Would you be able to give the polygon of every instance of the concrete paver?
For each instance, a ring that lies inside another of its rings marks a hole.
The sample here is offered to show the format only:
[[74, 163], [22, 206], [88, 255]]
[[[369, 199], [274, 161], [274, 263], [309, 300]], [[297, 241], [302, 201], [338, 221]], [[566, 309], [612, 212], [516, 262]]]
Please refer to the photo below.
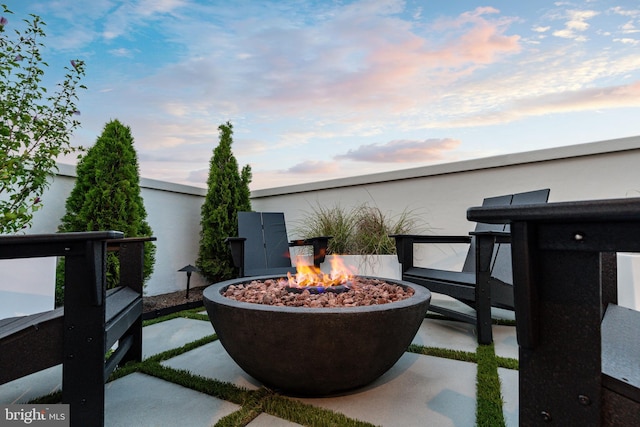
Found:
[[201, 338], [215, 333], [213, 328], [211, 322], [184, 318], [176, 318], [168, 321], [158, 323], [144, 327], [143, 338], [143, 358], [145, 358], [172, 349], [177, 348]]
[[105, 392], [105, 427], [140, 427], [147, 426], [162, 427], [189, 426], [198, 427], [212, 426], [220, 419], [238, 410], [240, 406], [157, 378], [138, 373], [134, 373], [107, 384]]
[[350, 417], [369, 422], [376, 425], [392, 427], [401, 426], [405, 427], [438, 426], [446, 427], [453, 426], [472, 426], [475, 422], [475, 400], [476, 364], [409, 353], [405, 353], [389, 371], [370, 385], [339, 397], [321, 398], [303, 398], [303, 402], [340, 412]]
[[[420, 346], [443, 348], [471, 352], [475, 352], [477, 347], [477, 340], [474, 326], [470, 324], [461, 322], [441, 319], [425, 319], [422, 324], [412, 343]], [[496, 355], [506, 357], [518, 359], [518, 346], [515, 333], [515, 327], [511, 326], [493, 325], [493, 331], [495, 351]]]
[[518, 410], [519, 404], [518, 387], [518, 379], [519, 381], [518, 371], [512, 370], [510, 369], [498, 368], [498, 372], [501, 383], [501, 391], [503, 399], [503, 411], [505, 422], [507, 427], [516, 427], [519, 425]]
[[39, 372], [26, 376], [4, 384], [0, 385], [0, 403], [7, 404], [15, 404], [26, 403], [36, 398], [61, 390], [62, 382], [62, 365], [57, 365]]
[[262, 384], [243, 371], [233, 360], [224, 349], [219, 341], [215, 341], [183, 354], [163, 362], [162, 365], [175, 369], [181, 369], [189, 371], [196, 375], [231, 383], [244, 388], [252, 390], [258, 389]]

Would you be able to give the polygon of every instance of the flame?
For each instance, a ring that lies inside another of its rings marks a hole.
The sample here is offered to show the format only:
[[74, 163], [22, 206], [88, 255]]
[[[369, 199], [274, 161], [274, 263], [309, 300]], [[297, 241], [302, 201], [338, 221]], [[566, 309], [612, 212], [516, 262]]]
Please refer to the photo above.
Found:
[[288, 274], [288, 285], [294, 287], [306, 287], [310, 286], [319, 287], [327, 287], [343, 285], [351, 281], [355, 273], [352, 268], [347, 267], [342, 259], [335, 255], [331, 260], [331, 270], [329, 274], [324, 273], [317, 266], [300, 263], [296, 266], [296, 275]]

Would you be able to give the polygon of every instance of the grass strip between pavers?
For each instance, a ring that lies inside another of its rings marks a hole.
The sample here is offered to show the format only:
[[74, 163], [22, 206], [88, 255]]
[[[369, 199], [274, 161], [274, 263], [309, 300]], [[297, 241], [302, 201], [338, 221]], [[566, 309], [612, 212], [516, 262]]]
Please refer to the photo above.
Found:
[[243, 404], [240, 410], [238, 410], [222, 418], [216, 423], [215, 427], [226, 427], [245, 426], [259, 416], [263, 411], [262, 399], [270, 392], [266, 389], [262, 388], [250, 394], [250, 399]]
[[[257, 390], [250, 390], [239, 387], [233, 384], [195, 375], [185, 370], [179, 370], [161, 365], [162, 362], [217, 340], [216, 334], [186, 344], [181, 347], [163, 352], [148, 358], [141, 362], [128, 364], [114, 371], [109, 380], [113, 380], [134, 372], [140, 372], [170, 382], [234, 403], [241, 405], [241, 409], [223, 418], [216, 423], [216, 427], [236, 427], [245, 426], [258, 416], [264, 412], [286, 420], [308, 426], [319, 427], [331, 426], [360, 427], [372, 427], [372, 424], [353, 419], [335, 412], [303, 403], [277, 394], [265, 388]], [[175, 318], [174, 313], [163, 318], [167, 320]]]
[[[450, 359], [475, 363], [479, 363], [478, 360], [477, 353], [434, 347], [427, 347], [414, 344], [411, 344], [406, 351], [418, 354]], [[515, 370], [519, 370], [519, 363], [517, 359], [497, 356], [494, 353], [495, 362], [498, 367]]]
[[294, 422], [305, 426], [324, 427], [338, 426], [345, 427], [374, 427], [373, 424], [347, 417], [343, 414], [326, 409], [317, 407], [283, 396], [274, 394], [263, 400], [264, 411], [274, 416]]
[[[343, 414], [304, 403], [278, 394], [264, 387], [257, 390], [250, 390], [225, 382], [192, 374], [188, 371], [175, 369], [161, 365], [162, 362], [217, 340], [217, 336], [213, 334], [187, 344], [181, 347], [163, 352], [136, 363], [129, 363], [117, 369], [110, 375], [109, 382], [135, 372], [143, 373], [170, 382], [240, 405], [240, 409], [219, 420], [214, 427], [244, 427], [263, 412], [291, 422], [313, 427], [373, 427], [373, 424], [348, 417]], [[496, 356], [493, 345], [478, 345], [477, 353], [411, 344], [406, 351], [418, 354], [469, 362], [477, 364], [477, 390], [476, 423], [477, 427], [492, 426], [504, 426], [503, 404], [497, 368], [518, 369], [518, 360]], [[171, 314], [144, 322], [145, 326], [181, 317], [205, 321], [210, 321], [206, 315], [200, 314], [202, 307]], [[59, 391], [34, 400], [29, 403], [55, 403], [60, 401], [63, 393]]]
[[427, 347], [414, 344], [410, 344], [407, 351], [413, 353], [430, 356], [444, 358], [461, 361], [476, 363], [477, 359], [476, 353], [459, 350], [454, 350], [435, 347]]
[[149, 359], [138, 364], [136, 371], [206, 394], [240, 405], [241, 409], [223, 418], [216, 423], [215, 427], [240, 427], [245, 426], [258, 416], [264, 412], [289, 421], [312, 427], [338, 426], [351, 427], [372, 427], [372, 424], [356, 420], [335, 412], [320, 408], [281, 396], [265, 388], [250, 390], [225, 382], [192, 374], [188, 371], [175, 369], [160, 365], [159, 358], [154, 360]]
[[494, 344], [488, 345], [478, 345], [476, 354], [478, 359], [477, 368], [476, 401], [476, 427], [504, 427], [505, 423], [503, 409], [503, 403], [500, 380], [498, 373], [498, 366], [495, 354]]
[[167, 315], [143, 321], [143, 326], [147, 326], [173, 319], [178, 318], [188, 318], [198, 320], [209, 321], [208, 315], [204, 314], [200, 314], [204, 309], [202, 306], [197, 308], [191, 309], [169, 314]]

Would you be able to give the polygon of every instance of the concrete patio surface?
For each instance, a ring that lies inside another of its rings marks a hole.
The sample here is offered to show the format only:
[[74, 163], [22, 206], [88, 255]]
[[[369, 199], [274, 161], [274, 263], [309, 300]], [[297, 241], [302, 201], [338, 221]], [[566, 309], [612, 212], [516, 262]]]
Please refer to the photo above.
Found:
[[[292, 398], [311, 405], [341, 413], [348, 417], [380, 426], [396, 427], [403, 426], [467, 427], [475, 425], [476, 395], [476, 364], [406, 352], [390, 370], [373, 383], [365, 387], [342, 395], [323, 398]], [[240, 409], [240, 406], [142, 373], [133, 373], [106, 384], [105, 426], [213, 426], [220, 419]], [[261, 384], [247, 374], [231, 359], [217, 340], [162, 362], [163, 366], [175, 369], [183, 369], [200, 376], [219, 380], [252, 390], [260, 388]], [[143, 332], [143, 352], [145, 358], [213, 334], [213, 328], [208, 321], [176, 318], [144, 327]], [[413, 341], [417, 345], [475, 352], [477, 346], [473, 326], [458, 322], [426, 318]], [[0, 386], [0, 403], [22, 403], [60, 388], [62, 369], [58, 366]], [[506, 426], [518, 426], [518, 371], [499, 368]], [[498, 356], [517, 358], [517, 346], [514, 327], [494, 325], [495, 350]], [[249, 423], [249, 427], [292, 426], [299, 425], [263, 412]]]

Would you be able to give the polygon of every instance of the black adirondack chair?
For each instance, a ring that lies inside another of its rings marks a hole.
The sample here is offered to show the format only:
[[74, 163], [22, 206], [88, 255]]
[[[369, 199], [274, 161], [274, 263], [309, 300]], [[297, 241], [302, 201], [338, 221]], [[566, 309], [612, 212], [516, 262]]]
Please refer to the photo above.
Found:
[[314, 264], [319, 267], [325, 258], [329, 237], [318, 237], [302, 240], [288, 241], [284, 213], [268, 212], [238, 212], [238, 228], [239, 232], [237, 237], [230, 237], [226, 239], [230, 247], [234, 264], [239, 270], [239, 277], [285, 274], [288, 272], [295, 273], [295, 269], [292, 265], [289, 248], [293, 246], [313, 246]]
[[[116, 367], [129, 361], [140, 361], [142, 356], [142, 323], [143, 263], [144, 243], [156, 238], [122, 238], [123, 234], [117, 230], [36, 235], [0, 236], [0, 259], [65, 256], [65, 284], [64, 307], [27, 316], [0, 319], [0, 385], [58, 364], [63, 365], [62, 402], [70, 405], [70, 426], [104, 426], [104, 412], [105, 382]], [[106, 290], [105, 270], [107, 251], [117, 251], [120, 261], [119, 287]], [[117, 341], [117, 349], [106, 356]]]
[[515, 303], [519, 352], [519, 425], [598, 426], [636, 426], [640, 421], [640, 311], [618, 305], [617, 292], [616, 252], [640, 252], [640, 198], [554, 203], [539, 205], [468, 209], [467, 218], [473, 221], [502, 223], [511, 222]]
[[[493, 341], [492, 330], [491, 306], [513, 310], [513, 292], [511, 272], [511, 254], [509, 244], [509, 230], [506, 224], [487, 224], [479, 223], [471, 236], [438, 236], [394, 235], [399, 261], [402, 265], [402, 280], [411, 282], [425, 286], [432, 292], [450, 296], [473, 308], [476, 312], [471, 314], [450, 307], [438, 306], [437, 301], [432, 303], [429, 310], [451, 318], [476, 325], [479, 344], [488, 344]], [[414, 245], [427, 243], [469, 243], [470, 247], [462, 271], [451, 271], [419, 267], [414, 267]], [[549, 188], [529, 192], [486, 198], [483, 203], [483, 207], [488, 207], [544, 203], [548, 200]]]

